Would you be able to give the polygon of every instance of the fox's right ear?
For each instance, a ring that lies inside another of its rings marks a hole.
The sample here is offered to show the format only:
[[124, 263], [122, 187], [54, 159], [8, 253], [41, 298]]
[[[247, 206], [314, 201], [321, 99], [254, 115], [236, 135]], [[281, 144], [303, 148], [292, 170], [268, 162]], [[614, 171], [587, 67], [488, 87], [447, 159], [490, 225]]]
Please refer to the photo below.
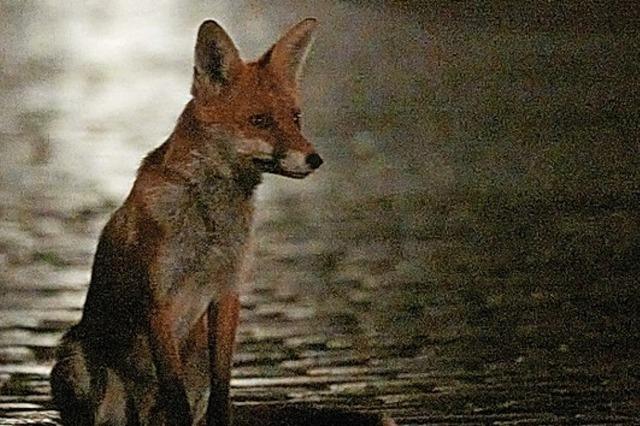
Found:
[[219, 93], [224, 87], [230, 83], [242, 64], [237, 48], [227, 33], [219, 24], [212, 20], [206, 20], [199, 27], [195, 49], [194, 79], [191, 92], [194, 97], [203, 92]]

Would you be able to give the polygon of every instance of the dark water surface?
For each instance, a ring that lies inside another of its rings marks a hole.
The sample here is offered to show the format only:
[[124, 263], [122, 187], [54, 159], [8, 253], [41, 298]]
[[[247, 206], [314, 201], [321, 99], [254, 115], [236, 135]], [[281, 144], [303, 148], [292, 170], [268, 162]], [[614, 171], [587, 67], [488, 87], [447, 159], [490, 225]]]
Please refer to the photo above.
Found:
[[[328, 2], [322, 7], [280, 2], [267, 11], [251, 2], [137, 3], [1, 2], [0, 9], [0, 425], [57, 424], [49, 393], [48, 376], [57, 339], [80, 315], [99, 230], [127, 193], [140, 157], [166, 137], [188, 95], [191, 49], [195, 27], [206, 16], [220, 19], [247, 54], [255, 55], [300, 16], [317, 15], [324, 23], [304, 81], [306, 130], [324, 156], [327, 164], [304, 182], [269, 176], [259, 191], [255, 282], [246, 287], [232, 384], [235, 403], [306, 402], [388, 413], [404, 424], [631, 424], [640, 422], [640, 210], [638, 120], [638, 35], [627, 14], [588, 9], [592, 22], [573, 18], [575, 7], [517, 13], [442, 8], [428, 10], [405, 3]], [[539, 27], [522, 25], [538, 19]]]

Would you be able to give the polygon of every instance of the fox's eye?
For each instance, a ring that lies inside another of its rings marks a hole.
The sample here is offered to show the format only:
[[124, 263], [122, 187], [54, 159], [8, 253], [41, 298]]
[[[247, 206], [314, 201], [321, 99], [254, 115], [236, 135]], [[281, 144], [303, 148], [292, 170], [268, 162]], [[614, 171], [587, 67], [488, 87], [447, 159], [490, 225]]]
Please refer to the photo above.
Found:
[[273, 124], [273, 119], [271, 115], [267, 114], [257, 114], [250, 117], [250, 122], [253, 126], [264, 129], [271, 127]]
[[299, 127], [300, 127], [301, 123], [301, 112], [298, 111], [293, 113], [293, 120], [295, 124]]

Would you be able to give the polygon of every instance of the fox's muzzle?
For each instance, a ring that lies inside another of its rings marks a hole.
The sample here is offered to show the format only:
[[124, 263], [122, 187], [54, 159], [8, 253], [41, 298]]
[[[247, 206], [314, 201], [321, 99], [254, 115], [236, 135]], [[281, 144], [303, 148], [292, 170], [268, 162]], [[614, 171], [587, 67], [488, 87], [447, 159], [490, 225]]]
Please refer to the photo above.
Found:
[[268, 159], [262, 158], [254, 158], [254, 162], [262, 172], [277, 174], [288, 177], [301, 179], [307, 176], [322, 165], [324, 161], [317, 153], [312, 153], [305, 156], [301, 151], [290, 151], [282, 155], [273, 157]]

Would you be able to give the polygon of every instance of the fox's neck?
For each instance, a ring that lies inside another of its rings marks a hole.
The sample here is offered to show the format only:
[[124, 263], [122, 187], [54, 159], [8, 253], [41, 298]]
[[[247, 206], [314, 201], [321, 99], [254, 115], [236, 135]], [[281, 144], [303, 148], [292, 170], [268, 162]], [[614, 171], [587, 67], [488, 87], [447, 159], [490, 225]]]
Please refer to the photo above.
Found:
[[238, 156], [231, 136], [220, 130], [213, 128], [205, 128], [196, 118], [193, 111], [193, 100], [186, 105], [178, 121], [177, 126], [167, 141], [148, 156], [143, 165], [148, 161], [157, 163], [170, 178], [182, 179], [187, 184], [198, 190], [204, 196], [213, 191], [224, 188], [225, 191], [233, 190], [246, 198], [250, 198], [257, 186], [261, 181], [261, 174], [251, 162]]

